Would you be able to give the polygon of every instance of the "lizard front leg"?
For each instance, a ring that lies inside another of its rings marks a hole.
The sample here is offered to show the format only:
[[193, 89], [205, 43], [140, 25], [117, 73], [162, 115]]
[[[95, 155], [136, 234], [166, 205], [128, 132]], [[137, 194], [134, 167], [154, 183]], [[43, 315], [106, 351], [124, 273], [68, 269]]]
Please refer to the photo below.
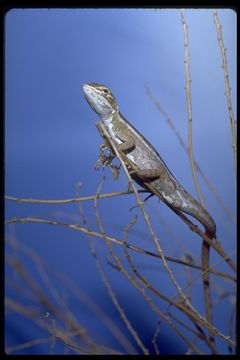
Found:
[[[101, 167], [109, 166], [111, 170], [114, 179], [117, 179], [119, 176], [119, 170], [121, 165], [118, 166], [113, 164], [112, 162], [114, 159], [116, 157], [101, 128], [101, 124], [97, 123], [96, 125], [102, 137], [104, 138], [105, 142], [101, 144], [99, 148], [100, 152], [99, 157], [96, 162], [94, 168], [97, 170]], [[107, 150], [108, 154], [105, 154]]]
[[[109, 148], [112, 157], [113, 158], [109, 157], [109, 164], [114, 157], [114, 149], [112, 149], [111, 142], [109, 141], [109, 137], [113, 141], [123, 161], [124, 161], [128, 168], [130, 175], [134, 175], [134, 177], [142, 180], [143, 181], [148, 181], [156, 179], [160, 177], [163, 169], [156, 163], [153, 160], [149, 162], [150, 166], [140, 168], [136, 159], [136, 145], [134, 137], [127, 133], [121, 129], [112, 136], [109, 130], [106, 131], [103, 124], [100, 122], [96, 124], [96, 125], [102, 137], [105, 139], [106, 143], [102, 147], [102, 149]], [[108, 158], [104, 155], [103, 160], [108, 162]], [[102, 161], [100, 158], [100, 165]]]
[[117, 148], [122, 156], [129, 169], [130, 175], [134, 174], [138, 177], [139, 177], [143, 180], [151, 180], [156, 179], [160, 177], [163, 169], [156, 163], [153, 160], [148, 162], [151, 164], [151, 167], [140, 168], [135, 160], [136, 153], [135, 155], [136, 149], [135, 151], [136, 146], [134, 138], [128, 135], [126, 136], [122, 136], [122, 133], [120, 137], [118, 134], [118, 139], [122, 141], [120, 144], [116, 144]]
[[125, 153], [121, 152], [120, 152], [123, 158], [123, 159], [127, 165], [128, 169], [129, 169], [130, 175], [134, 175], [139, 178], [143, 181], [152, 181], [161, 177], [162, 173], [162, 169], [161, 168], [156, 166], [157, 167], [143, 169], [138, 166], [131, 158], [131, 156], [127, 156]]

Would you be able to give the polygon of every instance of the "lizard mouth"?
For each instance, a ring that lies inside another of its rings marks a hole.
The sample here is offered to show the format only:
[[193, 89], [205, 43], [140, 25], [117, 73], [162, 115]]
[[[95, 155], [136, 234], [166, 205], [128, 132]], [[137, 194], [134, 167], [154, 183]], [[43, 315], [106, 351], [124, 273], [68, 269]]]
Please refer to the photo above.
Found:
[[89, 96], [90, 98], [93, 94], [93, 91], [89, 85], [88, 84], [84, 84], [83, 86], [83, 90], [84, 96], [88, 102]]
[[[87, 102], [92, 109], [96, 112], [96, 99], [94, 90], [92, 89], [90, 85], [86, 84], [83, 85], [83, 90], [84, 96]], [[92, 100], [95, 98], [95, 101]]]

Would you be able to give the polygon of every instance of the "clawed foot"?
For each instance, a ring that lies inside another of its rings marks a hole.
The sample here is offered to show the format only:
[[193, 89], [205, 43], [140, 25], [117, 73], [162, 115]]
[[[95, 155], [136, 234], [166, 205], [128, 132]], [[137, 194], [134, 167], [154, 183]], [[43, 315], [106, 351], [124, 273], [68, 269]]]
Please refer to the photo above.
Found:
[[[99, 157], [94, 167], [96, 171], [97, 170], [101, 167], [103, 168], [107, 166], [109, 166], [111, 169], [112, 174], [114, 179], [117, 179], [119, 176], [119, 170], [121, 165], [118, 166], [113, 164], [112, 162], [115, 157], [112, 153], [107, 145], [108, 144], [102, 144], [100, 147], [100, 152]], [[109, 154], [105, 154], [104, 151], [107, 151], [105, 150], [109, 151]]]
[[105, 168], [103, 167], [107, 166], [111, 166], [113, 158], [113, 156], [108, 156], [102, 153], [100, 153], [99, 157], [96, 163], [95, 164], [94, 169], [97, 170], [101, 167]]

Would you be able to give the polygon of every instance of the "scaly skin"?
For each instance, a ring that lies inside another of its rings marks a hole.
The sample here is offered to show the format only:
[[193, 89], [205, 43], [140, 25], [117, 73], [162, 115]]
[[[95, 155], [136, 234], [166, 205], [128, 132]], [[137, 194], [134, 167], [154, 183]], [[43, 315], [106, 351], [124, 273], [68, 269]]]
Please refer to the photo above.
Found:
[[[131, 175], [134, 180], [143, 187], [148, 189], [152, 193], [156, 195], [168, 205], [192, 216], [196, 219], [204, 226], [206, 235], [211, 239], [216, 238], [216, 226], [214, 221], [206, 209], [189, 194], [176, 179], [170, 171], [160, 155], [145, 137], [135, 129], [123, 115], [119, 111], [117, 103], [112, 93], [106, 86], [93, 83], [83, 85], [84, 96], [91, 107], [100, 117], [102, 122], [107, 129], [110, 137], [117, 145], [119, 150], [125, 155], [128, 166], [132, 167], [133, 172]], [[203, 273], [204, 294], [207, 320], [212, 324], [212, 311], [209, 284], [209, 274], [207, 271]], [[202, 268], [206, 270], [209, 267], [209, 244], [203, 241], [202, 250]], [[210, 335], [211, 341], [214, 341], [213, 336]]]

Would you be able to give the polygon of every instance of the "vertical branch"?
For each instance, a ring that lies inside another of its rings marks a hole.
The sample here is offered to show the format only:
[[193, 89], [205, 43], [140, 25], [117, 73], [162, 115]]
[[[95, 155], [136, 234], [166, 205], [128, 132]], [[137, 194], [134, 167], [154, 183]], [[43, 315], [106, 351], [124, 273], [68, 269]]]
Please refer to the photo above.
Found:
[[[154, 97], [152, 93], [149, 85], [145, 82], [144, 86], [145, 86], [146, 93], [157, 109], [163, 116], [165, 120], [177, 138], [181, 146], [187, 154], [189, 153], [187, 145], [184, 142], [178, 130], [169, 116], [166, 112], [162, 107], [159, 101]], [[212, 193], [216, 200], [225, 212], [228, 217], [228, 219], [236, 224], [236, 220], [234, 216], [226, 205], [215, 187], [210, 181], [210, 180], [203, 171], [199, 164], [198, 164], [195, 159], [195, 165], [196, 169], [202, 177], [209, 189]], [[10, 199], [10, 196], [5, 198]]]
[[[189, 150], [189, 154], [192, 172], [195, 185], [198, 195], [200, 202], [205, 209], [205, 203], [203, 197], [201, 193], [199, 184], [195, 169], [195, 166], [193, 156], [192, 133], [192, 111], [191, 106], [190, 83], [189, 58], [188, 33], [187, 29], [187, 25], [184, 17], [183, 10], [180, 10], [182, 23], [184, 32], [185, 59], [186, 75], [186, 94], [187, 98], [188, 118], [188, 132]], [[203, 272], [203, 278], [204, 298], [206, 317], [209, 323], [213, 324], [212, 311], [212, 305], [210, 289], [209, 282], [209, 272], [205, 271], [207, 272]], [[209, 269], [210, 246], [203, 238], [201, 255], [202, 257], [202, 263], [204, 270]], [[209, 331], [210, 338], [212, 343], [214, 343], [214, 339], [213, 334]]]
[[237, 153], [236, 132], [236, 122], [233, 113], [231, 98], [230, 91], [231, 91], [229, 83], [229, 77], [227, 61], [226, 54], [226, 49], [224, 46], [222, 34], [222, 29], [221, 31], [222, 26], [219, 21], [217, 11], [213, 10], [214, 23], [215, 23], [217, 31], [218, 40], [221, 52], [223, 62], [221, 67], [223, 68], [225, 84], [225, 94], [227, 99], [227, 103], [232, 135], [232, 145], [234, 158], [235, 168], [235, 172], [237, 168]]
[[199, 184], [195, 169], [195, 165], [193, 157], [192, 133], [192, 113], [191, 102], [190, 85], [191, 79], [190, 81], [189, 59], [188, 33], [187, 29], [187, 25], [184, 16], [182, 8], [180, 11], [182, 24], [183, 25], [184, 35], [185, 57], [185, 61], [184, 59], [186, 71], [186, 93], [187, 99], [188, 121], [188, 132], [189, 150], [189, 154], [192, 172], [194, 183], [201, 203], [205, 208], [205, 205], [203, 197], [201, 193]]

